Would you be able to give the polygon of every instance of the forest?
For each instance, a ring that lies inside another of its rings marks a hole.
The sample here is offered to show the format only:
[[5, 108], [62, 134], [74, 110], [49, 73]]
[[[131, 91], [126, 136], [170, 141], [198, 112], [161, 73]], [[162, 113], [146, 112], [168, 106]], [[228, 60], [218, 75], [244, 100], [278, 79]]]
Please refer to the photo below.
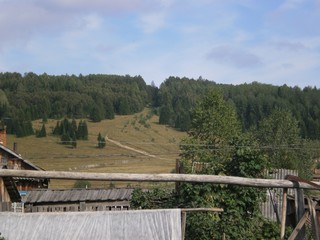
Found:
[[320, 90], [314, 87], [306, 87], [302, 89], [298, 87], [290, 87], [286, 85], [280, 86], [276, 86], [255, 82], [248, 84], [235, 85], [221, 84], [217, 84], [201, 78], [197, 80], [185, 78], [169, 77], [166, 81], [161, 84], [158, 95], [158, 99], [160, 108], [159, 112], [160, 116], [160, 123], [166, 124], [184, 131], [189, 130], [191, 122], [190, 111], [194, 107], [198, 99], [209, 91], [213, 89], [220, 91], [226, 101], [235, 107], [239, 119], [243, 130], [246, 131], [258, 127], [259, 122], [270, 114], [275, 109], [282, 109], [291, 112], [298, 122], [301, 136], [307, 139], [320, 139]]
[[31, 121], [37, 119], [60, 119], [64, 118], [87, 119], [96, 122], [106, 119], [113, 119], [115, 114], [126, 115], [140, 112], [145, 106], [152, 107], [159, 116], [159, 123], [169, 125], [181, 131], [189, 131], [191, 124], [191, 112], [199, 98], [213, 89], [218, 90], [226, 101], [235, 107], [243, 131], [248, 131], [259, 127], [259, 122], [271, 114], [274, 109], [282, 109], [291, 112], [298, 123], [301, 138], [316, 140], [320, 139], [320, 90], [314, 87], [306, 87], [302, 89], [298, 87], [276, 86], [255, 82], [248, 84], [233, 85], [229, 84], [220, 84], [200, 78], [196, 79], [173, 77], [167, 78], [158, 88], [153, 84], [147, 85], [141, 76], [93, 74], [87, 75], [64, 75], [56, 76], [44, 74], [38, 75], [32, 72], [23, 74], [6, 72], [0, 74], [0, 119], [7, 127], [7, 132], [21, 137], [34, 134]]
[[33, 134], [31, 121], [37, 119], [60, 119], [66, 117], [80, 119], [87, 118], [97, 123], [103, 119], [113, 119], [115, 114], [126, 115], [142, 111], [147, 104], [152, 101], [148, 98], [150, 89], [140, 76], [131, 77], [127, 75], [126, 76], [108, 75], [100, 75], [74, 76], [76, 75], [51, 76], [46, 74], [38, 75], [31, 73], [27, 73], [22, 76], [20, 73], [0, 73], [0, 117], [2, 121], [7, 127], [7, 132], [21, 137]]

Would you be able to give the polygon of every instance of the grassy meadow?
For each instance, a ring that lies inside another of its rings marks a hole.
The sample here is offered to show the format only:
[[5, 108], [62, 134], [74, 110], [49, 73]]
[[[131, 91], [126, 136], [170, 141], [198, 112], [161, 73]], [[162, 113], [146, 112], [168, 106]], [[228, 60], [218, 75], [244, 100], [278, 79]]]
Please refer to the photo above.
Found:
[[[158, 116], [150, 114], [150, 109], [146, 109], [142, 112], [134, 115], [122, 116], [117, 116], [112, 120], [104, 120], [98, 123], [94, 123], [87, 120], [89, 139], [86, 141], [77, 140], [77, 148], [74, 149], [69, 146], [59, 144], [60, 138], [51, 135], [52, 130], [56, 125], [57, 120], [49, 120], [46, 124], [47, 137], [39, 138], [32, 136], [21, 138], [17, 138], [12, 135], [7, 135], [7, 147], [12, 148], [15, 141], [18, 147], [18, 152], [22, 157], [47, 170], [66, 171], [100, 172], [111, 173], [170, 173], [175, 167], [175, 161], [179, 155], [179, 143], [182, 138], [186, 136], [186, 133], [180, 132], [166, 126], [158, 124]], [[51, 180], [50, 188], [69, 188], [73, 186], [74, 181], [68, 180]], [[108, 187], [110, 184], [121, 187], [129, 183], [115, 183], [92, 181], [92, 187]], [[97, 137], [99, 133], [107, 137], [106, 147], [102, 149], [97, 148]], [[43, 123], [39, 120], [33, 123], [34, 129], [40, 129]]]

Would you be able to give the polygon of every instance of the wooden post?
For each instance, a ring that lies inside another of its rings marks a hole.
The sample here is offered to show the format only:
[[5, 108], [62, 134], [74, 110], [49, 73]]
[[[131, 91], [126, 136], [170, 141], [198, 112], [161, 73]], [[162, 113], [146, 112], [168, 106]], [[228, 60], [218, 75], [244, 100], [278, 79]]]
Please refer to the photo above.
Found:
[[181, 222], [181, 231], [182, 235], [180, 236], [182, 236], [182, 240], [186, 239], [185, 238], [186, 224], [186, 211], [182, 211], [181, 214], [181, 219], [182, 217]]
[[[305, 209], [304, 194], [304, 190], [302, 189], [297, 189], [296, 192], [296, 198], [297, 204], [296, 202], [297, 207], [296, 212], [296, 223], [300, 222], [300, 221], [305, 214]], [[302, 226], [298, 233], [298, 236], [295, 238], [298, 240], [303, 240], [305, 236], [305, 228], [306, 227]]]
[[316, 208], [317, 203], [315, 200], [315, 202], [311, 200], [312, 199], [308, 197], [308, 204], [310, 215], [312, 225], [313, 235], [314, 240], [320, 240], [320, 232], [318, 220], [317, 221], [315, 206]]
[[302, 228], [307, 220], [309, 215], [309, 212], [306, 211], [303, 216], [300, 220], [296, 227], [293, 231], [289, 238], [287, 239], [290, 240], [295, 240], [299, 233]]
[[285, 232], [286, 217], [287, 207], [287, 193], [288, 189], [286, 188], [284, 188], [283, 191], [283, 200], [282, 198], [283, 202], [282, 207], [281, 224], [281, 230], [280, 235], [281, 233], [280, 239], [283, 240], [284, 240]]
[[[180, 160], [178, 159], [176, 159], [176, 173], [179, 174], [180, 174]], [[176, 191], [179, 195], [180, 186], [180, 182], [176, 182], [175, 185]]]

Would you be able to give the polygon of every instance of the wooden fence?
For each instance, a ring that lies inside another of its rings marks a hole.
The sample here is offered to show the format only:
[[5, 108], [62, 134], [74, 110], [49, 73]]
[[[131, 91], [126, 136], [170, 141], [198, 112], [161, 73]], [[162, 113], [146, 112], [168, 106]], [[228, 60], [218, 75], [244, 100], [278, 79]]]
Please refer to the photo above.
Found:
[[[289, 188], [316, 190], [320, 190], [320, 185], [314, 182], [302, 181], [296, 179], [292, 180], [262, 179], [227, 176], [207, 175], [181, 174], [139, 174], [117, 173], [96, 173], [74, 172], [37, 171], [27, 170], [16, 170], [0, 169], [0, 177], [7, 177], [5, 176], [16, 177], [45, 178], [52, 179], [93, 180], [116, 181], [126, 181], [165, 182], [189, 182], [200, 183], [223, 184], [228, 184], [252, 187], [271, 188], [283, 188], [282, 206], [281, 219], [281, 239], [284, 239], [286, 217], [287, 199], [287, 193]], [[302, 216], [299, 223], [293, 233], [299, 232], [299, 228], [304, 224], [304, 217]], [[313, 212], [310, 208], [308, 212]], [[320, 239], [317, 235], [315, 239]], [[294, 239], [292, 236], [288, 239]], [[303, 209], [305, 212], [303, 204]]]

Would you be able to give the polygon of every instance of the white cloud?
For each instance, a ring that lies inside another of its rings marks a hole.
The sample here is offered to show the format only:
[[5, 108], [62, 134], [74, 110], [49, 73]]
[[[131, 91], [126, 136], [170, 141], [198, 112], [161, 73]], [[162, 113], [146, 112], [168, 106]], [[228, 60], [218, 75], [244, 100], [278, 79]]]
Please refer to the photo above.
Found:
[[307, 1], [303, 0], [285, 0], [283, 4], [280, 6], [278, 10], [282, 11], [291, 10], [295, 9], [301, 7], [299, 6], [303, 4]]
[[159, 12], [157, 13], [156, 12], [152, 13], [143, 15], [140, 19], [140, 26], [143, 30], [144, 32], [149, 34], [152, 33], [153, 33], [165, 26], [165, 24], [166, 14], [163, 12]]
[[237, 30], [235, 33], [234, 40], [237, 42], [245, 42], [251, 39], [252, 38], [249, 33], [246, 32], [242, 30]]
[[[75, 11], [90, 12], [94, 11], [95, 12], [103, 12], [113, 14], [118, 14], [125, 11], [134, 10], [140, 7], [143, 1], [139, 0], [119, 0], [115, 1], [103, 0], [89, 0], [91, 1], [85, 0], [54, 0], [50, 2], [47, 4], [58, 8], [61, 10]], [[36, 0], [41, 4], [42, 0]]]

